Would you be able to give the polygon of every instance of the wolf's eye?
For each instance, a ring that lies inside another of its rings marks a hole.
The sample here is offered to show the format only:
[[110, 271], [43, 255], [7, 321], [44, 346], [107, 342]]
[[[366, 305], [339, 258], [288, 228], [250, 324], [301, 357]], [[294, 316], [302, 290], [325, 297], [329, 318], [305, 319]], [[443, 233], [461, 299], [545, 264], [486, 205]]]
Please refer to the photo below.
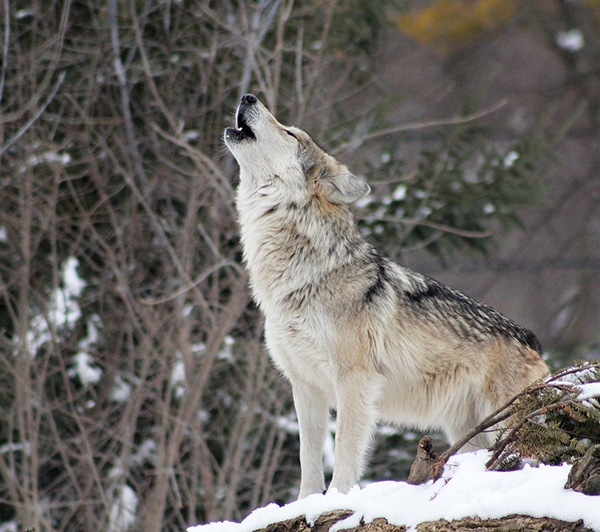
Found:
[[287, 134], [291, 136], [296, 139], [297, 139], [296, 135], [289, 130], [285, 130]]

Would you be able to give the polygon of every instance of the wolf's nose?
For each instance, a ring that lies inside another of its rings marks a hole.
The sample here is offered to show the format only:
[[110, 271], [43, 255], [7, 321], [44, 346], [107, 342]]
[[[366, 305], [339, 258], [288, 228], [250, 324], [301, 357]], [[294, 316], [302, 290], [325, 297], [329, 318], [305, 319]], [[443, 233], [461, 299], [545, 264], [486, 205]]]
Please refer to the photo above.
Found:
[[241, 102], [245, 104], [253, 104], [257, 102], [258, 101], [257, 97], [252, 94], [247, 94], [242, 97]]

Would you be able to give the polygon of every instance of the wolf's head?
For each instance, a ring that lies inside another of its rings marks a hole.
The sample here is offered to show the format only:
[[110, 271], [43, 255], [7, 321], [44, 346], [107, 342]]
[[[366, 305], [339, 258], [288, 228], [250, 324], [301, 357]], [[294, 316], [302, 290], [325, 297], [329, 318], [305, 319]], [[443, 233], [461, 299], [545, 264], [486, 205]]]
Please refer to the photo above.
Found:
[[370, 190], [369, 186], [361, 179], [353, 175], [348, 169], [318, 147], [307, 134], [298, 128], [282, 126], [275, 118], [253, 94], [246, 94], [242, 98], [236, 114], [236, 128], [226, 128], [224, 137], [226, 144], [240, 166], [240, 191], [250, 193], [260, 191], [265, 194], [284, 195], [292, 201], [309, 201], [312, 197], [335, 204], [349, 204], [365, 196]]

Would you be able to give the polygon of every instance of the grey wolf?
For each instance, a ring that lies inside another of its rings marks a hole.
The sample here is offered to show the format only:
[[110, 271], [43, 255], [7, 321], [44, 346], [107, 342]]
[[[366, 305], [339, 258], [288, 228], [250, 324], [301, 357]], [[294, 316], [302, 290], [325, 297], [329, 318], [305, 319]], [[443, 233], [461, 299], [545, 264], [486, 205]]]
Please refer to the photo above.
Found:
[[[246, 94], [237, 109], [236, 126], [225, 129], [225, 142], [241, 168], [236, 198], [244, 257], [254, 298], [265, 315], [265, 338], [271, 357], [291, 383], [299, 427], [301, 478], [299, 498], [324, 490], [322, 450], [330, 408], [337, 409], [334, 470], [330, 487], [345, 493], [360, 480], [375, 422], [382, 420], [396, 425], [443, 430], [451, 444], [517, 392], [548, 373], [540, 354], [542, 349], [535, 335], [490, 308], [434, 280], [387, 260], [361, 236], [348, 205], [370, 193], [370, 187], [317, 145], [303, 130], [282, 125], [254, 95]], [[471, 449], [485, 447], [491, 443], [489, 434], [470, 441]]]

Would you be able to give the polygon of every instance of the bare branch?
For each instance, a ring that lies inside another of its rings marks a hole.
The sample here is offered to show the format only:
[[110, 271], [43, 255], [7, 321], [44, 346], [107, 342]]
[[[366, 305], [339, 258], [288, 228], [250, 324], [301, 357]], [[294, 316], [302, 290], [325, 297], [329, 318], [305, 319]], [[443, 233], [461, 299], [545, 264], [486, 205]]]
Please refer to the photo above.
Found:
[[35, 113], [4, 145], [0, 147], [0, 157], [23, 136], [43, 114], [48, 106], [54, 99], [58, 91], [64, 80], [66, 73], [62, 71], [59, 75], [57, 80], [51, 90], [50, 94], [42, 104], [36, 111]]
[[458, 236], [473, 238], [486, 238], [495, 234], [491, 231], [471, 231], [453, 227], [445, 224], [440, 224], [423, 219], [402, 217], [403, 218], [385, 217], [380, 217], [378, 220], [409, 225], [412, 227], [419, 226], [428, 227], [446, 233], [454, 234]]
[[150, 189], [148, 180], [139, 151], [131, 113], [131, 104], [129, 96], [129, 91], [125, 69], [121, 59], [121, 49], [119, 36], [118, 15], [118, 7], [117, 0], [109, 0], [108, 7], [108, 12], [109, 26], [114, 59], [113, 58], [114, 70], [119, 84], [121, 99], [121, 107], [124, 117], [128, 143], [132, 156], [135, 169], [139, 179], [144, 196], [148, 195]]
[[364, 135], [340, 145], [335, 148], [334, 153], [340, 153], [346, 151], [353, 151], [365, 142], [380, 137], [395, 134], [400, 132], [421, 129], [443, 126], [463, 124], [478, 120], [499, 110], [507, 104], [509, 100], [503, 99], [493, 105], [474, 113], [464, 116], [459, 116], [442, 119], [438, 119], [396, 126], [372, 132]]

